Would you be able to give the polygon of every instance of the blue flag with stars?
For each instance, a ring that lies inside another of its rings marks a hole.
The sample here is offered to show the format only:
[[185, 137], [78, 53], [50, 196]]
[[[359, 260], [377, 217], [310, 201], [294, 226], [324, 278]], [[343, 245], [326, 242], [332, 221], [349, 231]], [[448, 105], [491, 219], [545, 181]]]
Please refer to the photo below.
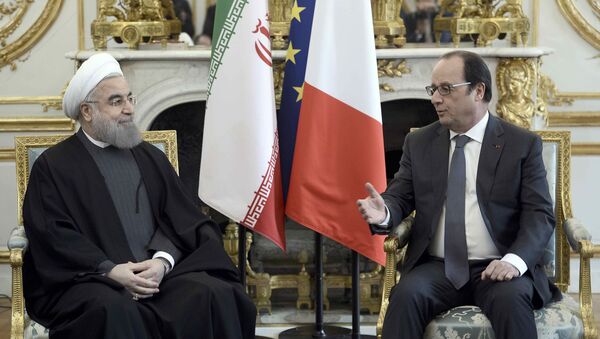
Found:
[[295, 0], [292, 10], [292, 16], [290, 26], [289, 43], [286, 54], [285, 65], [285, 71], [280, 108], [277, 116], [280, 148], [281, 168], [284, 202], [287, 196], [291, 173], [298, 122], [302, 98], [303, 87], [306, 69], [307, 59], [315, 5], [315, 0]]

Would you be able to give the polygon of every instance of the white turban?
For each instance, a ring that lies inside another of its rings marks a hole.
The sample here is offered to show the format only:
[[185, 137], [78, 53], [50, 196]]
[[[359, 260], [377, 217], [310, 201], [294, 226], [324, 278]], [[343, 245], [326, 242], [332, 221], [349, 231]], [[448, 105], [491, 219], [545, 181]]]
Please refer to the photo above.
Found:
[[91, 91], [104, 79], [109, 75], [114, 74], [118, 74], [123, 75], [122, 71], [119, 64], [116, 59], [107, 53], [99, 53], [93, 55], [82, 64], [73, 77], [66, 89], [63, 99], [63, 111], [71, 119], [77, 119], [80, 112], [80, 105]]

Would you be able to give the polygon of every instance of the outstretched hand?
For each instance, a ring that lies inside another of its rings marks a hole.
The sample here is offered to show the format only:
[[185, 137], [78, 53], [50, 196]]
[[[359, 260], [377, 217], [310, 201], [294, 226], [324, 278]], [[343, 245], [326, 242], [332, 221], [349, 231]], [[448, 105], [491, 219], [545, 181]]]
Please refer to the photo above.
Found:
[[370, 224], [381, 224], [386, 219], [387, 215], [385, 204], [384, 200], [371, 183], [366, 182], [365, 186], [367, 193], [368, 191], [368, 196], [363, 199], [357, 200], [358, 209], [362, 216], [365, 221]]

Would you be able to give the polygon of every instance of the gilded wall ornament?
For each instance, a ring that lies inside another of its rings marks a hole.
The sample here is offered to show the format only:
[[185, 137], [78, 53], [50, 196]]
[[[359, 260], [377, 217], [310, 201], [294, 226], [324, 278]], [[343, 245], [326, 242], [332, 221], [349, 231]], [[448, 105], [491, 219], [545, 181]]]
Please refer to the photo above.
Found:
[[[511, 34], [511, 43], [518, 46], [527, 44], [530, 25], [528, 18], [524, 15], [521, 4], [523, 0], [505, 0], [501, 1], [485, 0], [442, 0], [439, 13], [434, 20], [434, 31], [436, 39], [439, 43], [443, 32], [450, 32], [454, 46], [457, 48], [463, 36], [469, 36], [473, 37], [478, 47], [488, 46], [494, 40], [506, 34]], [[448, 12], [452, 15], [447, 16]]]
[[546, 75], [540, 74], [540, 77], [538, 85], [538, 94], [547, 105], [554, 106], [563, 106], [572, 105], [575, 100], [572, 98], [564, 97], [559, 95], [559, 92], [554, 82], [550, 77]]
[[[376, 48], [385, 48], [400, 47], [404, 45], [406, 41], [405, 36], [406, 31], [403, 20], [400, 16], [400, 9], [404, 0], [371, 0], [373, 24], [376, 44]], [[305, 8], [300, 6], [296, 0], [269, 0], [270, 32], [272, 39], [272, 49], [286, 49], [288, 45], [288, 39], [290, 31], [290, 24], [293, 19], [300, 21], [301, 13]]]
[[600, 0], [588, 0], [589, 3], [592, 8], [593, 11], [596, 16], [600, 17]]
[[400, 15], [400, 10], [402, 6], [403, 0], [371, 0], [373, 22], [375, 38], [375, 43], [377, 48], [381, 48], [402, 47], [406, 41], [405, 37], [406, 33], [406, 29], [403, 21]]
[[62, 6], [63, 0], [48, 0], [39, 17], [26, 30], [23, 34], [17, 37], [12, 37], [18, 27], [25, 22], [34, 21], [27, 16], [29, 7], [33, 0], [11, 0], [0, 3], [0, 69], [8, 65], [12, 71], [17, 70], [16, 61], [33, 47], [41, 38], [46, 32], [55, 20]]
[[98, 16], [92, 23], [92, 40], [96, 49], [106, 49], [107, 39], [112, 36], [118, 42], [125, 42], [132, 49], [137, 48], [142, 41], [146, 42], [152, 40], [160, 41], [165, 47], [168, 38], [176, 38], [181, 31], [181, 23], [176, 17], [172, 1], [168, 0], [98, 0]]
[[[378, 76], [379, 78], [386, 77], [392, 78], [397, 77], [402, 77], [403, 74], [409, 74], [412, 70], [407, 65], [407, 61], [404, 59], [382, 59], [377, 61]], [[395, 90], [390, 84], [386, 83], [380, 83], [380, 89], [387, 92], [394, 92]]]
[[497, 114], [504, 119], [516, 125], [529, 129], [531, 126], [532, 119], [536, 111], [536, 107], [532, 97], [537, 77], [536, 67], [537, 59], [517, 58], [505, 58], [499, 62], [496, 73], [496, 82], [499, 92], [499, 99], [496, 108]]
[[[559, 8], [567, 20], [580, 36], [595, 48], [600, 50], [600, 32], [591, 25], [581, 14], [574, 4], [572, 0], [556, 0]], [[588, 0], [595, 12], [598, 16], [598, 11], [595, 10], [600, 7], [599, 0]]]

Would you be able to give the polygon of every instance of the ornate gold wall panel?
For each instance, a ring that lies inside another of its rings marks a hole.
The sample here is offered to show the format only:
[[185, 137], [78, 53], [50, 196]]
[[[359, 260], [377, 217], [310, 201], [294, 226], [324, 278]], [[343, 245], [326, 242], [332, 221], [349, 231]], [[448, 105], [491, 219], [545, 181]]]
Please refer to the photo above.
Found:
[[0, 161], [4, 161], [15, 160], [15, 150], [13, 149], [7, 148], [4, 148], [0, 149]]
[[[575, 6], [572, 0], [556, 0], [559, 7], [561, 11], [565, 17], [571, 25], [577, 32], [580, 36], [598, 50], [600, 50], [600, 32], [593, 27], [581, 14]], [[592, 0], [597, 4], [598, 4], [598, 0]]]
[[574, 111], [570, 112], [549, 112], [549, 126], [554, 127], [591, 127], [600, 126], [600, 111], [596, 112], [579, 112]]
[[[0, 28], [0, 42], [2, 47], [0, 50], [0, 70], [5, 66], [10, 65], [11, 70], [16, 70], [16, 65], [15, 60], [31, 49], [46, 32], [55, 20], [62, 6], [63, 0], [47, 0], [46, 5], [38, 19], [30, 26], [24, 34], [11, 43], [6, 42], [8, 36], [12, 34], [21, 23], [24, 15], [32, 0], [22, 0], [13, 3], [21, 9], [15, 9], [12, 17], [6, 25]], [[12, 9], [11, 4], [4, 6], [5, 12], [0, 8], [1, 14], [9, 13]]]
[[583, 99], [587, 100], [594, 99], [600, 99], [600, 92], [558, 92], [557, 95], [558, 98], [564, 98], [568, 100]]
[[588, 0], [589, 3], [592, 8], [593, 11], [596, 16], [600, 17], [600, 0]]
[[61, 110], [62, 108], [62, 103], [63, 95], [59, 96], [24, 96], [4, 97], [0, 97], [0, 105], [30, 104], [37, 104], [41, 105], [44, 112], [48, 112], [48, 109]]
[[499, 98], [496, 110], [499, 116], [508, 121], [522, 127], [529, 129], [531, 125], [532, 118], [536, 112], [536, 106], [532, 99], [532, 95], [537, 78], [537, 59], [527, 58], [502, 58], [498, 65], [496, 73], [496, 82], [499, 92]]
[[0, 118], [0, 132], [12, 132], [16, 131], [20, 132], [39, 131], [74, 131], [75, 127], [74, 121], [63, 116], [57, 116], [53, 117], [6, 117]]
[[571, 152], [573, 155], [582, 156], [596, 155], [600, 155], [600, 143], [574, 143], [573, 145], [572, 143], [572, 148]]

